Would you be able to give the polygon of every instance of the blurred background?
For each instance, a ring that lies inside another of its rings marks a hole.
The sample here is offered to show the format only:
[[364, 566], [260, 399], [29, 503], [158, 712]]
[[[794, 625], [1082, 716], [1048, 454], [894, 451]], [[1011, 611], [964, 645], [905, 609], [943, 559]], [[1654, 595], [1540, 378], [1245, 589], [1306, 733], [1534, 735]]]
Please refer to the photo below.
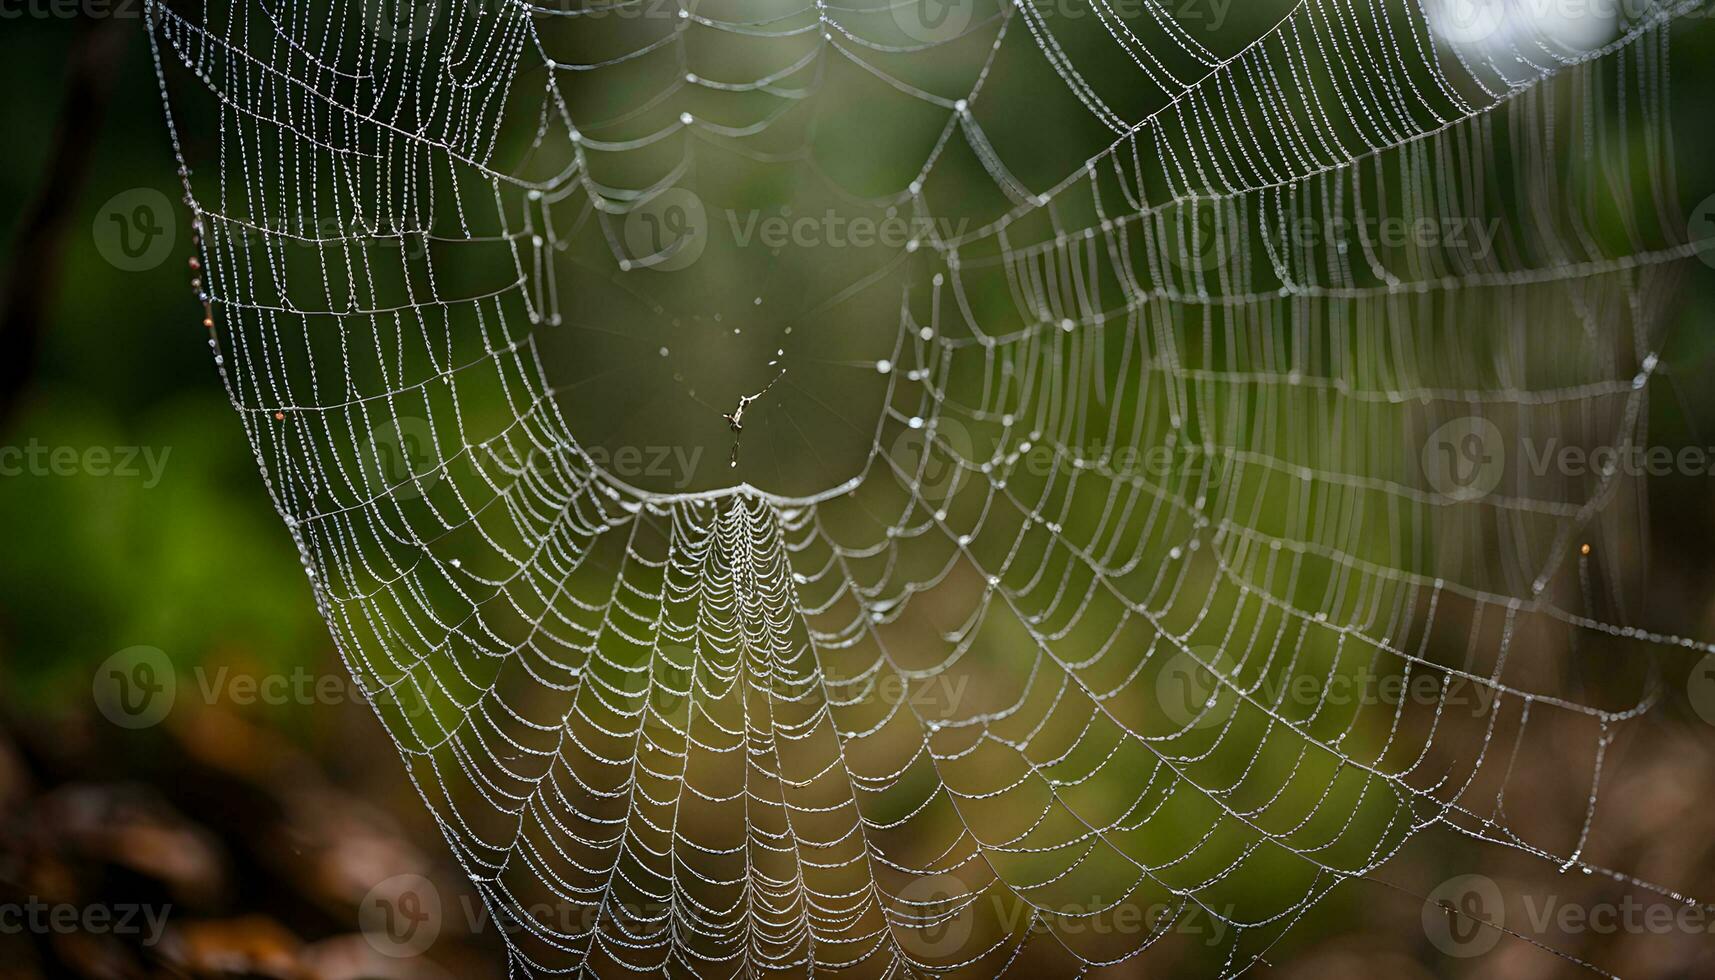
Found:
[[[0, 908], [0, 977], [258, 976], [263, 977], [502, 977], [502, 945], [405, 776], [394, 748], [342, 668], [213, 366], [189, 278], [189, 237], [182, 213], [140, 264], [104, 257], [104, 222], [134, 206], [140, 190], [180, 196], [137, 1], [117, 0], [80, 11], [46, 2], [0, 6], [0, 72], [7, 77], [0, 195], [0, 445], [33, 462], [0, 482]], [[1417, 841], [1375, 881], [1349, 884], [1311, 912], [1253, 973], [1291, 977], [1543, 977], [1584, 975], [1587, 969], [1535, 946], [1545, 943], [1608, 972], [1644, 977], [1715, 977], [1715, 921], [1609, 929], [1531, 923], [1532, 911], [1626, 907], [1628, 891], [1607, 880], [1555, 875], [1543, 862], [1478, 851], [1444, 833]], [[1666, 659], [1672, 697], [1613, 743], [1594, 852], [1637, 876], [1708, 897], [1715, 888], [1715, 718], [1699, 715], [1696, 655]], [[1652, 626], [1707, 637], [1715, 634], [1715, 494], [1707, 479], [1650, 484]], [[1650, 430], [1668, 444], [1711, 446], [1715, 441], [1714, 282], [1701, 265], [1688, 277]], [[1477, 870], [1537, 898], [1512, 935], [1477, 956], [1449, 955], [1424, 920], [1424, 898], [1453, 872]], [[1715, 30], [1702, 27], [1675, 61], [1674, 114], [1683, 162], [1715, 159], [1706, 107], [1715, 77]], [[406, 949], [385, 940], [360, 913], [366, 896], [427, 881], [438, 906], [433, 937]], [[92, 692], [115, 661], [142, 684], [171, 671], [177, 694], [139, 728], [134, 717], [110, 718]], [[1522, 773], [1511, 799], [1518, 824], [1549, 799], [1556, 772]], [[1685, 903], [1645, 894], [1639, 922]], [[1164, 967], [1148, 956], [1126, 968], [1141, 976]], [[1709, 187], [1708, 174], [1690, 173], [1686, 185]]]

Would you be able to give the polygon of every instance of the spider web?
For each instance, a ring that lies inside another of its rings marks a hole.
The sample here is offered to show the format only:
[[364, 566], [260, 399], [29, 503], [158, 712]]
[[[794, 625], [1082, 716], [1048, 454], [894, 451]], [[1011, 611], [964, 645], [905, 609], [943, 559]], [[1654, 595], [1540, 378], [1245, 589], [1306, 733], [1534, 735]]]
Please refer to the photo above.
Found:
[[[770, 2], [378, 4], [377, 0], [150, 2], [148, 24], [201, 255], [197, 275], [217, 365], [337, 643], [506, 939], [513, 973], [1084, 975], [1153, 951], [1184, 970], [1234, 974], [1253, 964], [1340, 883], [1368, 875], [1433, 827], [1690, 901], [1587, 858], [1608, 745], [1659, 697], [1658, 649], [1707, 645], [1636, 626], [1643, 494], [1623, 466], [1570, 474], [1526, 465], [1542, 444], [1626, 452], [1640, 444], [1675, 287], [1695, 251], [1678, 203], [1666, 92], [1674, 23], [1698, 3], [1648, 2], [1579, 39], [1509, 6], [1342, 0], [1257, 5], [1222, 31], [1187, 27], [1187, 6]], [[908, 241], [838, 252], [718, 242], [720, 205], [907, 222]], [[746, 459], [670, 489], [619, 472], [617, 447], [727, 439], [718, 411], [759, 390], [739, 438]], [[1523, 774], [1556, 771], [1569, 817], [1546, 827], [1515, 826], [1506, 795]], [[733, 310], [781, 307], [735, 340]]]

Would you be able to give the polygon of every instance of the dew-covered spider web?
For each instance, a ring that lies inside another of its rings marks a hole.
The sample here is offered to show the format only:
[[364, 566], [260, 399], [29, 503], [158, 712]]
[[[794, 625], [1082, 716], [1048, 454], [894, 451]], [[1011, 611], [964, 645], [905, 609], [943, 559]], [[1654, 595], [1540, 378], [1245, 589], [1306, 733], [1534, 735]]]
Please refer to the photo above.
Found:
[[[1607, 866], [1589, 849], [1615, 734], [1661, 698], [1660, 668], [1709, 649], [1640, 619], [1646, 496], [1626, 454], [1647, 440], [1648, 405], [1681, 284], [1698, 265], [1667, 113], [1671, 58], [1699, 3], [1644, 0], [1604, 14], [1501, 0], [1061, 0], [432, 0], [153, 0], [147, 18], [198, 244], [197, 274], [215, 360], [333, 633], [455, 854], [504, 932], [514, 974], [1071, 976], [1138, 969], [1236, 974], [1261, 961], [1333, 893], [1434, 830], [1687, 904], [1694, 899]], [[1541, 461], [1568, 445], [1607, 462], [1574, 470]], [[1532, 814], [1516, 818], [1515, 786], [1534, 775]]]

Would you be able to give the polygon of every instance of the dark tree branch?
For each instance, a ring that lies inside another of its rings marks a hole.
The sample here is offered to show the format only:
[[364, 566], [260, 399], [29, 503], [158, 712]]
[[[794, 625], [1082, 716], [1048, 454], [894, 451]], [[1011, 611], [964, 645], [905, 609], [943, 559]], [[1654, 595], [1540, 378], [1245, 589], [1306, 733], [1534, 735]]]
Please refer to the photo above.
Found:
[[0, 430], [11, 422], [36, 363], [48, 307], [58, 285], [62, 253], [74, 210], [88, 173], [102, 119], [109, 102], [120, 59], [129, 36], [129, 23], [118, 18], [80, 18], [69, 55], [65, 91], [53, 140], [53, 148], [40, 188], [24, 213], [13, 246], [11, 266], [0, 294]]

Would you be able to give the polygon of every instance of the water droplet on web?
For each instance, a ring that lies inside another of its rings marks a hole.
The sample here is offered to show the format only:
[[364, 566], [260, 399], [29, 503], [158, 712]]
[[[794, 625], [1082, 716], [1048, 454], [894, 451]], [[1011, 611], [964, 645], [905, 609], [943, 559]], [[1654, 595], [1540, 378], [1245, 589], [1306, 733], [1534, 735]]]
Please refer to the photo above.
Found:
[[893, 366], [892, 361], [885, 359], [875, 362], [875, 368], [878, 373], [885, 375], [891, 373]]

